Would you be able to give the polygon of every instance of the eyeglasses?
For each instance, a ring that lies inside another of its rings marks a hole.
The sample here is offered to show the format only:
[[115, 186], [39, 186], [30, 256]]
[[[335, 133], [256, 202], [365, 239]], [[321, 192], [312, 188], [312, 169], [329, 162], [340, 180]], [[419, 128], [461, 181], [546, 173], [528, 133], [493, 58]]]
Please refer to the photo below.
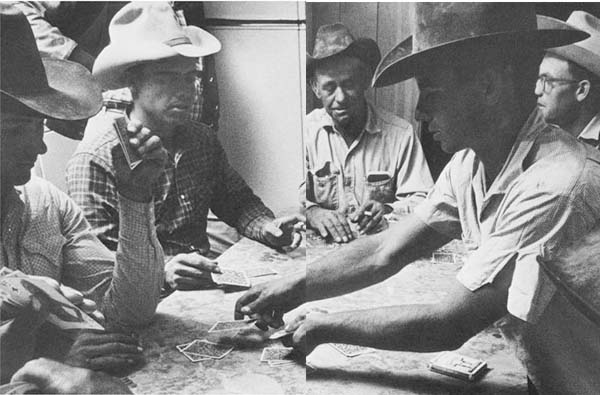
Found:
[[557, 85], [570, 84], [579, 83], [579, 80], [566, 79], [556, 78], [551, 78], [545, 75], [538, 76], [536, 82], [536, 86], [541, 83], [543, 93], [549, 94], [553, 89]]

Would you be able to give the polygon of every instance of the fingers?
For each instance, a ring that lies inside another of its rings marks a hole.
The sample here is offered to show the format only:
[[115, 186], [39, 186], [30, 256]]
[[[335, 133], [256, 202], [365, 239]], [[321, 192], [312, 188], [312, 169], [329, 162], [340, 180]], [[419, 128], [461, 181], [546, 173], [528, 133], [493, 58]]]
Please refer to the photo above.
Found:
[[182, 256], [180, 262], [183, 264], [201, 271], [218, 273], [222, 273], [220, 269], [217, 262], [206, 258], [201, 255], [197, 253], [191, 253], [189, 254], [180, 254], [184, 256]]
[[248, 305], [255, 301], [260, 295], [260, 291], [256, 285], [249, 290], [236, 301], [234, 313], [234, 319], [238, 320], [243, 319], [246, 315], [250, 316], [254, 311]]
[[377, 227], [381, 221], [383, 217], [384, 211], [380, 210], [373, 216], [368, 220], [364, 226], [361, 226], [361, 233], [368, 233]]
[[328, 216], [324, 220], [327, 231], [331, 234], [335, 241], [339, 243], [343, 242], [347, 242], [353, 239], [353, 235], [349, 225], [346, 219], [343, 214], [337, 213], [331, 213], [333, 214]]
[[273, 222], [267, 223], [264, 227], [264, 232], [274, 238], [279, 238], [283, 236], [284, 234], [283, 230], [278, 226], [281, 226], [274, 221]]
[[87, 368], [94, 370], [113, 371], [129, 367], [127, 366], [135, 365], [139, 363], [143, 360], [143, 356], [141, 354], [135, 355], [112, 355], [102, 356], [96, 357], [89, 359], [88, 363]]

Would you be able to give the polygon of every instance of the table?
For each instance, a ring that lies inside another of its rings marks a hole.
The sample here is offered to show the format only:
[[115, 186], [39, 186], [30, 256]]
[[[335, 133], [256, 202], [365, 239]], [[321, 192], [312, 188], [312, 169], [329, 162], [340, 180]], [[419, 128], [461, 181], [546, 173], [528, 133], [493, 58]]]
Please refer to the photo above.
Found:
[[[318, 346], [307, 360], [317, 369], [305, 371], [305, 367], [299, 364], [272, 367], [259, 361], [262, 349], [268, 345], [267, 335], [256, 329], [232, 338], [237, 348], [224, 359], [191, 363], [175, 349], [175, 345], [207, 337], [207, 330], [218, 320], [232, 320], [234, 303], [242, 292], [225, 293], [222, 289], [176, 292], [160, 303], [154, 323], [142, 333], [142, 343], [148, 363], [143, 368], [129, 376], [137, 386], [132, 390], [137, 393], [278, 394], [448, 394], [527, 394], [525, 372], [496, 329], [490, 328], [471, 339], [458, 350], [461, 354], [486, 360], [490, 369], [479, 382], [470, 383], [431, 372], [427, 368], [427, 364], [437, 353], [392, 352], [379, 350], [353, 358], [346, 358], [327, 345]], [[429, 260], [417, 261], [386, 281], [355, 293], [308, 304], [326, 309], [330, 312], [395, 304], [436, 302], [447, 294], [449, 278], [454, 277], [462, 262], [458, 260], [452, 263], [433, 263]], [[218, 260], [221, 266], [245, 269], [261, 265], [270, 267], [282, 275], [297, 270], [305, 265], [308, 250], [308, 262], [336, 250], [339, 246], [326, 243], [311, 234], [300, 248], [288, 254], [279, 253], [254, 241], [243, 239], [224, 253]], [[445, 252], [461, 256], [464, 251], [461, 243], [456, 241], [443, 248]], [[274, 275], [251, 279], [255, 282], [272, 280]], [[288, 319], [294, 315], [293, 311], [285, 315]]]

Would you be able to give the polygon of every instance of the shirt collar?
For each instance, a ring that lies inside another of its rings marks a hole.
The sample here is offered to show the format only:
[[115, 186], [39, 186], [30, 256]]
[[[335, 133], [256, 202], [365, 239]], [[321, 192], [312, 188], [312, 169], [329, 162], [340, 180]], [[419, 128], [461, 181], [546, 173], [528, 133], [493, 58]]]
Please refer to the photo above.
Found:
[[[380, 122], [371, 103], [366, 100], [367, 108], [367, 120], [365, 126], [363, 130], [370, 134], [380, 133], [382, 129], [381, 128]], [[336, 132], [334, 125], [333, 120], [329, 114], [323, 109], [323, 116], [321, 122], [321, 127], [329, 132]]]
[[533, 147], [538, 136], [545, 130], [550, 127], [543, 120], [542, 115], [536, 107], [522, 127], [505, 162], [503, 167], [498, 175], [490, 187], [487, 195], [491, 196], [495, 194], [504, 194], [515, 179], [525, 171], [524, 162]]
[[583, 139], [587, 139], [600, 140], [600, 112], [594, 116], [581, 132], [578, 137], [580, 139], [585, 138]]

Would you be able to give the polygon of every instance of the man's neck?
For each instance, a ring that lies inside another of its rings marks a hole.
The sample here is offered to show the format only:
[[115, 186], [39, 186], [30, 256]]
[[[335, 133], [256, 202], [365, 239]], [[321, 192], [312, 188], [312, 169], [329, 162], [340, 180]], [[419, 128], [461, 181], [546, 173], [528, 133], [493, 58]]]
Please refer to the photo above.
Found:
[[145, 111], [140, 107], [136, 107], [134, 102], [134, 104], [129, 115], [130, 119], [135, 119], [141, 122], [143, 126], [149, 129], [154, 134], [159, 136], [164, 147], [170, 152], [174, 149], [173, 144], [175, 130], [177, 126], [172, 124], [165, 124], [152, 115], [152, 114]]
[[579, 116], [572, 122], [568, 124], [564, 125], [560, 125], [562, 129], [563, 129], [575, 137], [578, 137], [586, 126], [587, 126], [594, 116], [598, 115], [598, 111], [582, 110]]
[[[491, 122], [486, 125], [485, 134], [489, 137], [483, 140], [481, 144], [476, 147], [472, 147], [478, 158], [482, 161], [485, 171], [487, 188], [491, 185], [502, 169], [523, 126], [529, 116], [529, 112], [524, 110], [519, 111], [519, 108], [513, 108], [513, 111], [505, 112], [503, 117], [499, 111], [499, 118]], [[521, 108], [532, 108], [534, 107], [521, 106]], [[517, 116], [510, 115], [511, 113]]]

